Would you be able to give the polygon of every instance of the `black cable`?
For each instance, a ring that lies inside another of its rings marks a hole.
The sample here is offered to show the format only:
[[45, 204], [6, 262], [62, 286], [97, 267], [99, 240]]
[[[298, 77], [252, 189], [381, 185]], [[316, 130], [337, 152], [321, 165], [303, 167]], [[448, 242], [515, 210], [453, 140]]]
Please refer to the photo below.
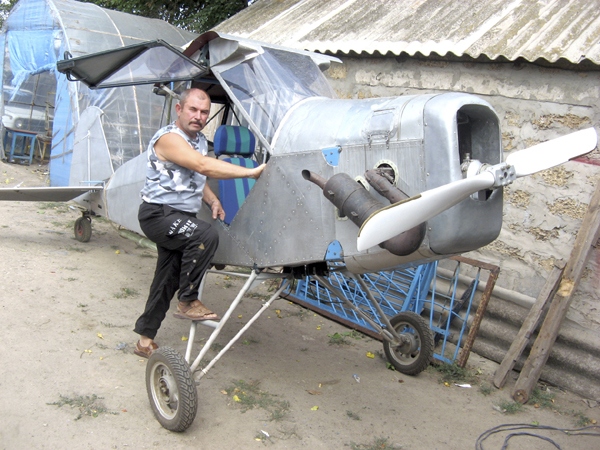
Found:
[[[596, 425], [573, 429], [564, 429], [550, 426], [526, 424], [502, 424], [486, 431], [479, 436], [476, 442], [476, 450], [483, 450], [483, 442], [489, 437], [497, 433], [510, 431], [523, 430], [538, 430], [557, 431], [572, 436], [589, 436], [600, 437], [600, 426]], [[501, 450], [505, 450], [507, 448], [509, 439], [515, 436], [519, 436], [524, 435], [534, 437], [545, 440], [549, 442], [559, 449], [562, 448], [554, 441], [547, 437], [532, 433], [521, 432], [523, 433], [512, 433], [506, 437]], [[598, 430], [595, 432], [589, 432], [585, 430]]]
[[544, 440], [554, 445], [558, 450], [562, 450], [560, 446], [556, 442], [551, 439], [547, 437], [534, 434], [532, 433], [522, 432], [520, 433], [512, 433], [510, 434], [505, 438], [503, 446], [502, 445], [501, 450], [506, 450], [508, 447], [508, 442], [512, 437], [517, 436], [529, 436]]

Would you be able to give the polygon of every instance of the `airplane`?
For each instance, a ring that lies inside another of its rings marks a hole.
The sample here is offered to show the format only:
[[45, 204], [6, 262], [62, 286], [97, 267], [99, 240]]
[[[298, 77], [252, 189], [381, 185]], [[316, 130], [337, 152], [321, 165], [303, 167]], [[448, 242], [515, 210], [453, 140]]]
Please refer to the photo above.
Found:
[[[503, 188], [520, 177], [553, 167], [595, 149], [598, 137], [592, 127], [510, 154], [504, 162], [499, 119], [489, 102], [467, 93], [441, 93], [365, 99], [338, 99], [323, 72], [339, 58], [244, 39], [211, 31], [202, 35], [181, 50], [159, 40], [73, 58], [68, 55], [56, 65], [59, 72], [96, 90], [149, 83], [170, 105], [185, 87], [199, 87], [211, 95], [215, 122], [220, 125], [211, 141], [215, 156], [226, 156], [235, 164], [268, 163], [259, 180], [210, 181], [213, 191], [219, 195], [228, 215], [218, 226], [221, 243], [213, 260], [214, 267], [239, 266], [253, 269], [246, 283], [219, 324], [207, 322], [218, 333], [245, 292], [262, 276], [292, 279], [312, 275], [333, 291], [337, 290], [324, 278], [335, 262], [360, 285], [363, 274], [422, 264], [475, 250], [497, 239], [502, 226]], [[146, 155], [142, 148], [139, 155], [121, 165], [112, 176], [99, 184], [89, 185], [92, 176], [71, 187], [0, 189], [0, 199], [74, 199], [85, 208], [75, 227], [75, 237], [83, 242], [91, 238], [91, 217], [99, 215], [142, 235], [136, 216], [145, 175]], [[191, 424], [198, 403], [191, 378], [216, 335], [212, 335], [188, 371], [175, 368], [188, 365], [195, 328], [193, 324], [184, 362], [167, 346], [150, 357], [146, 372], [148, 394], [157, 419], [168, 430], [183, 431]], [[382, 313], [384, 349], [395, 368], [413, 375], [426, 368], [432, 353], [433, 337], [418, 314], [405, 312], [389, 320]], [[107, 157], [92, 150], [72, 154], [74, 163], [89, 169]], [[209, 209], [200, 212], [198, 217], [211, 222]], [[200, 372], [204, 375], [222, 353]], [[284, 282], [265, 307], [282, 292]], [[270, 268], [283, 268], [277, 274]]]

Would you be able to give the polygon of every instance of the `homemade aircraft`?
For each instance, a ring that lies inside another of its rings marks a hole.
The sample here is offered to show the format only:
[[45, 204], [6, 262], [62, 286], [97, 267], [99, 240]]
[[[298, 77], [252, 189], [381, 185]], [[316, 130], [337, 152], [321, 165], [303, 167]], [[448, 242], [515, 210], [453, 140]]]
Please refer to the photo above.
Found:
[[[192, 377], [214, 339], [247, 289], [262, 276], [291, 278], [312, 275], [327, 285], [324, 276], [335, 261], [360, 284], [362, 274], [428, 262], [480, 248], [496, 239], [502, 226], [503, 187], [520, 177], [560, 164], [596, 148], [596, 131], [590, 128], [509, 155], [504, 163], [498, 117], [490, 104], [464, 92], [367, 99], [338, 99], [322, 73], [336, 58], [209, 32], [197, 38], [181, 51], [160, 40], [60, 61], [57, 69], [73, 81], [79, 81], [94, 89], [151, 83], [169, 105], [186, 86], [200, 87], [210, 93], [216, 113], [214, 120], [223, 125], [213, 137], [215, 155], [223, 154], [239, 165], [267, 161], [267, 168], [255, 183], [242, 180], [212, 183], [228, 214], [224, 222], [219, 222], [220, 244], [213, 264], [253, 268], [246, 284], [220, 323], [207, 323], [216, 328], [195, 362], [188, 368], [195, 327], [193, 323], [185, 361], [173, 350], [164, 346], [149, 359], [146, 379], [149, 398], [158, 421], [167, 429], [183, 432], [194, 420], [197, 405], [196, 390]], [[146, 161], [145, 152], [120, 166], [110, 178], [90, 186], [96, 178], [96, 167], [111, 162], [93, 148], [73, 154], [72, 187], [1, 191], [0, 199], [45, 199], [53, 189], [57, 199], [75, 198], [86, 209], [74, 228], [77, 239], [84, 241], [91, 237], [91, 216], [103, 215], [125, 228], [141, 233], [137, 220], [139, 193], [144, 181]], [[405, 312], [390, 320], [381, 316], [385, 327], [379, 327], [389, 361], [401, 372], [415, 374], [426, 368], [434, 345], [427, 325], [417, 314]], [[280, 293], [285, 283], [246, 326], [240, 335]], [[228, 346], [200, 371], [202, 377]], [[211, 221], [208, 209], [199, 216]], [[272, 267], [284, 269], [273, 274]]]

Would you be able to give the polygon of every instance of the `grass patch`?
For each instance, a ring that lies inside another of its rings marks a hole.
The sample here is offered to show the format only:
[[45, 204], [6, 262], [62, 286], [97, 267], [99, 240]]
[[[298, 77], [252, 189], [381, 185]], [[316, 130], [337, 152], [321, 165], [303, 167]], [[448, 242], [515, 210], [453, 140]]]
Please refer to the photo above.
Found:
[[352, 330], [348, 332], [339, 333], [337, 332], [331, 335], [328, 335], [329, 339], [329, 345], [347, 345], [351, 344], [350, 339], [357, 339], [355, 340], [361, 339], [364, 337], [361, 333], [355, 330]]
[[506, 401], [499, 403], [497, 406], [500, 411], [505, 414], [510, 414], [508, 415], [514, 414], [522, 410], [523, 406], [521, 403], [513, 401]]
[[262, 286], [260, 290], [249, 292], [246, 296], [250, 298], [258, 299], [263, 300], [268, 300], [272, 295], [281, 285], [281, 280], [277, 279], [269, 279], [262, 282]]
[[128, 298], [133, 297], [138, 295], [139, 293], [137, 290], [129, 288], [121, 288], [119, 292], [115, 294], [114, 295], [115, 298], [120, 299]]
[[265, 280], [263, 283], [267, 290], [267, 292], [275, 292], [281, 285], [282, 281], [278, 279], [274, 278], [276, 279]]
[[69, 228], [69, 224], [68, 223], [66, 224], [62, 222], [54, 221], [52, 221], [51, 224], [56, 227], [59, 228]]
[[534, 388], [534, 389], [528, 402], [536, 407], [547, 408], [554, 408], [555, 394], [552, 393], [546, 390], [543, 390], [539, 388]]
[[224, 345], [216, 342], [211, 345], [210, 350], [217, 353], [221, 351], [224, 347]]
[[59, 401], [46, 404], [56, 406], [60, 408], [66, 405], [70, 406], [73, 409], [77, 409], [79, 412], [75, 419], [78, 420], [84, 416], [97, 417], [101, 414], [119, 414], [117, 413], [108, 411], [102, 402], [103, 398], [97, 396], [94, 394], [91, 396], [87, 396], [75, 395], [74, 397], [70, 397], [59, 395]]
[[290, 407], [289, 402], [277, 399], [275, 395], [265, 392], [260, 389], [260, 381], [256, 381], [247, 382], [243, 380], [234, 381], [233, 385], [224, 390], [240, 408], [242, 412], [257, 408], [263, 409], [268, 412], [270, 421], [278, 421], [284, 418], [289, 411]]
[[66, 250], [68, 251], [81, 253], [85, 253], [87, 250], [83, 248], [70, 246]]
[[69, 211], [68, 207], [65, 203], [59, 202], [44, 202], [38, 205], [39, 210], [45, 211], [46, 210], [53, 210], [58, 213], [65, 213]]
[[264, 443], [270, 436], [265, 434], [265, 433], [266, 432], [260, 431], [256, 433], [255, 438], [254, 436], [255, 441], [259, 441]]
[[250, 292], [246, 294], [247, 299], [248, 298], [250, 298], [254, 299], [268, 301], [271, 296], [267, 294], [263, 294], [258, 292]]
[[359, 444], [351, 443], [351, 449], [354, 450], [399, 450], [403, 447], [398, 447], [388, 442], [388, 438], [378, 437], [372, 443], [368, 444]]
[[440, 382], [445, 383], [471, 382], [475, 379], [474, 375], [470, 373], [467, 369], [459, 367], [456, 363], [450, 364], [446, 364], [442, 363], [442, 364], [433, 365], [434, 369], [441, 375]]
[[487, 396], [491, 394], [492, 392], [492, 386], [486, 383], [480, 386], [479, 391], [482, 395]]
[[575, 425], [578, 427], [583, 427], [597, 423], [596, 422], [596, 421], [591, 419], [585, 415], [585, 414], [580, 411], [576, 412], [572, 412], [575, 419]]
[[297, 306], [297, 310], [293, 312], [289, 313], [289, 316], [293, 316], [298, 317], [302, 322], [305, 318], [309, 317], [312, 312], [306, 308], [296, 305]]
[[99, 322], [105, 327], [110, 328], [125, 328], [129, 326], [127, 325], [117, 325], [107, 322], [101, 322], [103, 321]]

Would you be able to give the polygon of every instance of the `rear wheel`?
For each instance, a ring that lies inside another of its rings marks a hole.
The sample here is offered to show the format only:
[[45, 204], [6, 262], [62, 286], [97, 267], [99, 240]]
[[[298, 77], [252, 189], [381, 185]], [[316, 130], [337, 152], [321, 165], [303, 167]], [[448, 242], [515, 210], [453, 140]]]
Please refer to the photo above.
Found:
[[434, 344], [433, 333], [424, 319], [420, 316], [413, 312], [404, 312], [398, 314], [390, 319], [390, 323], [397, 333], [404, 338], [403, 342], [399, 345], [394, 345], [387, 341], [383, 342], [384, 351], [389, 362], [393, 365], [396, 370], [408, 375], [415, 375], [426, 369], [432, 359], [434, 350]]
[[92, 231], [91, 218], [88, 216], [83, 216], [78, 218], [75, 222], [74, 227], [74, 234], [77, 241], [82, 242], [87, 242], [91, 239]]
[[155, 416], [161, 425], [170, 431], [181, 432], [186, 430], [193, 422], [196, 416], [198, 400], [196, 386], [188, 365], [183, 357], [174, 349], [167, 347], [161, 347], [152, 353], [146, 366], [146, 384], [148, 396]]

